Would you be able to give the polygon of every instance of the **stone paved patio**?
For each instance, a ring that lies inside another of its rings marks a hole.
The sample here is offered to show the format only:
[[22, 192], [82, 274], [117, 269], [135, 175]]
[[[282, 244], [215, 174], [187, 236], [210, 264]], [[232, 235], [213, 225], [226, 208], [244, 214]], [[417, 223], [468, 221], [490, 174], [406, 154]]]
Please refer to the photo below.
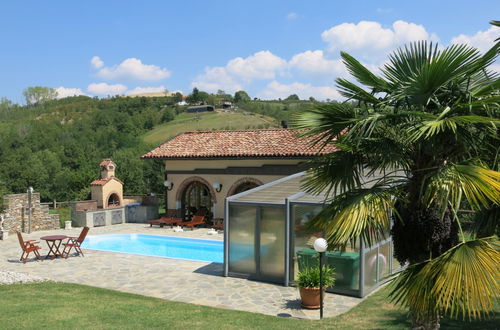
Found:
[[[274, 315], [314, 319], [319, 318], [319, 311], [304, 310], [300, 306], [300, 298], [297, 288], [289, 287], [222, 276], [223, 270], [222, 264], [181, 260], [88, 250], [84, 250], [85, 257], [72, 256], [67, 259], [36, 261], [30, 260], [26, 265], [18, 261], [21, 251], [16, 237], [12, 235], [6, 240], [0, 242], [0, 269], [30, 274], [56, 281], [76, 283], [150, 296], [170, 300], [228, 309], [232, 309]], [[96, 235], [110, 233], [139, 233], [170, 236], [190, 237], [223, 240], [223, 235], [206, 235], [207, 229], [198, 229], [191, 231], [177, 233], [168, 228], [149, 227], [143, 224], [123, 224], [105, 227], [91, 228], [89, 235]], [[324, 317], [332, 317], [345, 312], [359, 303], [363, 299], [326, 293]], [[43, 235], [60, 234], [77, 236], [81, 229], [77, 228], [70, 230], [59, 230], [34, 232], [30, 235], [24, 234], [25, 239], [38, 239]], [[42, 254], [46, 254], [49, 248], [41, 241]]]

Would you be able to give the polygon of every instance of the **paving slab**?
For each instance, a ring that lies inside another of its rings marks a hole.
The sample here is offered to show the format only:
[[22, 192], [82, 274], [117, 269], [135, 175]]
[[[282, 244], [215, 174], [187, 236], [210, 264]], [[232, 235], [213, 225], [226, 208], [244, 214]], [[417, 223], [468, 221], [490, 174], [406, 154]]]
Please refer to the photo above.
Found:
[[[319, 318], [319, 310], [305, 310], [300, 307], [300, 296], [297, 288], [223, 276], [223, 264], [136, 255], [92, 250], [84, 250], [85, 257], [71, 256], [67, 259], [36, 261], [32, 258], [25, 264], [19, 262], [21, 251], [16, 235], [10, 235], [8, 239], [0, 242], [0, 270], [24, 273], [55, 281], [81, 284], [150, 296], [173, 301], [178, 301], [221, 308], [247, 311], [277, 316], [313, 319]], [[91, 228], [89, 235], [137, 233], [166, 236], [223, 240], [223, 234], [207, 235], [207, 229], [202, 228], [183, 232], [175, 232], [170, 228], [150, 227], [144, 224], [119, 224], [110, 226]], [[327, 293], [325, 297], [324, 317], [333, 317], [346, 312], [364, 299]], [[22, 235], [26, 239], [36, 239], [48, 235], [57, 235], [78, 236], [80, 228], [41, 231]], [[46, 254], [49, 250], [42, 240], [42, 254]]]

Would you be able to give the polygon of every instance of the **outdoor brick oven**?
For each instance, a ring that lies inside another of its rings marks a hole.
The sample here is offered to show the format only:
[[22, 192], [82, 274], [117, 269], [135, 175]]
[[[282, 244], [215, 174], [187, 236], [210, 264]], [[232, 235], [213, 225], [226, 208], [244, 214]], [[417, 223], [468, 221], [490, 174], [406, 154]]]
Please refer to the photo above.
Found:
[[115, 177], [116, 164], [110, 159], [104, 159], [100, 164], [101, 175], [99, 179], [95, 180], [91, 183], [91, 199], [97, 201], [97, 207], [105, 209], [107, 208], [121, 206], [123, 205], [123, 182]]
[[135, 196], [123, 197], [123, 182], [115, 177], [116, 164], [110, 159], [105, 159], [99, 164], [101, 177], [91, 182], [91, 200], [71, 202], [71, 213], [73, 225], [79, 227], [87, 226], [92, 227], [112, 225], [127, 222], [143, 222], [150, 219], [154, 219], [158, 217], [158, 203], [156, 198], [149, 196]]

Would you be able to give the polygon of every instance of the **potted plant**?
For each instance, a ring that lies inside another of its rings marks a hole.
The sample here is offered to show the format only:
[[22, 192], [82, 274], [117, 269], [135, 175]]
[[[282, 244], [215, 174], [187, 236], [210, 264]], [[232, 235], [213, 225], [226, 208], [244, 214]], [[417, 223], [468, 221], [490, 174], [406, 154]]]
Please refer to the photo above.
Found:
[[[320, 272], [319, 267], [307, 267], [302, 270], [298, 272], [298, 285], [301, 298], [301, 304], [303, 308], [312, 309], [316, 309], [320, 308]], [[327, 289], [326, 288], [334, 285], [335, 278], [334, 277], [334, 269], [327, 266], [323, 266], [323, 290]]]

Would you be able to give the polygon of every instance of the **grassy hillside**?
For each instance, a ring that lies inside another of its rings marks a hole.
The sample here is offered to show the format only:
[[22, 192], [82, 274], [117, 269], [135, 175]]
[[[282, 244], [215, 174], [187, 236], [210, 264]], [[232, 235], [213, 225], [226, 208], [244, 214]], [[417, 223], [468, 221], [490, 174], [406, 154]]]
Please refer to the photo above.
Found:
[[143, 136], [145, 142], [150, 143], [159, 144], [172, 137], [180, 133], [187, 131], [207, 130], [236, 129], [266, 128], [273, 127], [279, 127], [277, 120], [273, 118], [258, 114], [243, 112], [209, 112], [205, 113], [191, 114], [183, 113], [177, 116], [174, 120], [157, 126]]

